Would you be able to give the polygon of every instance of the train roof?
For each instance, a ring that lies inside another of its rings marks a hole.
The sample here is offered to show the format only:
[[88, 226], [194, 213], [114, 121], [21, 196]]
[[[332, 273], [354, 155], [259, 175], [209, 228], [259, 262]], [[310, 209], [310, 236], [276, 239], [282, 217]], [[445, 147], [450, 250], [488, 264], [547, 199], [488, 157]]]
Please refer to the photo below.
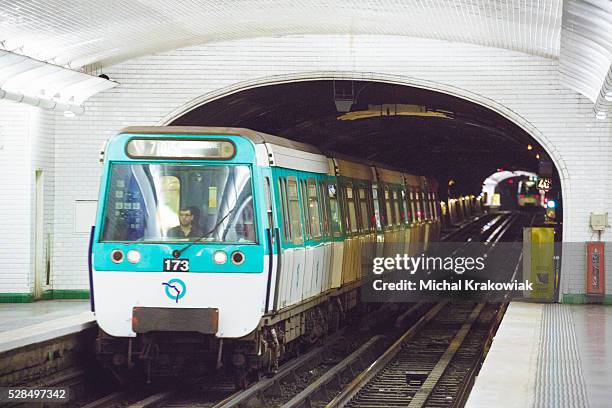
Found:
[[245, 128], [223, 127], [176, 126], [130, 126], [122, 129], [119, 134], [133, 133], [134, 134], [180, 134], [203, 135], [213, 135], [222, 134], [240, 136], [248, 138], [255, 144], [260, 144], [267, 143], [294, 149], [316, 154], [325, 155], [322, 151], [310, 144], [294, 141], [284, 138]]

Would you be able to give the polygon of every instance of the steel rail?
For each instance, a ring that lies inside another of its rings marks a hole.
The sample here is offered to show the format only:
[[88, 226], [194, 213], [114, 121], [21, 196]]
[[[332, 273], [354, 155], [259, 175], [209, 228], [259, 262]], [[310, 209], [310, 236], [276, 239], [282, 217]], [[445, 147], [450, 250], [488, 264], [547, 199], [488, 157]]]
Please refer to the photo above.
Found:
[[399, 352], [404, 342], [412, 338], [423, 326], [434, 318], [442, 309], [446, 305], [446, 301], [437, 304], [423, 316], [382, 354], [377, 360], [361, 373], [342, 390], [340, 394], [331, 401], [325, 406], [329, 408], [338, 407], [344, 407], [353, 397], [360, 390]]
[[443, 375], [454, 356], [459, 349], [471, 329], [473, 324], [477, 319], [485, 305], [484, 303], [479, 303], [473, 310], [466, 321], [459, 330], [440, 359], [436, 364], [422, 384], [418, 392], [413, 396], [408, 408], [420, 408], [424, 407], [429, 397], [440, 379]]

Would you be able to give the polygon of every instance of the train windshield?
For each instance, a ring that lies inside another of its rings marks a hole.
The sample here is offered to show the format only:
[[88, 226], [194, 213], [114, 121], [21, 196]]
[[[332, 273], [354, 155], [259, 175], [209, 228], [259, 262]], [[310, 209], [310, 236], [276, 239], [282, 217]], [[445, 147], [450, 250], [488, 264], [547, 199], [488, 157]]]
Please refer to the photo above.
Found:
[[524, 180], [520, 183], [519, 188], [519, 194], [523, 194], [527, 195], [538, 194], [538, 190], [536, 184], [536, 182], [531, 180]]
[[175, 242], [193, 241], [235, 243], [256, 243], [250, 166], [243, 165], [191, 165], [167, 163], [145, 164], [113, 164], [111, 168], [105, 205], [102, 241]]

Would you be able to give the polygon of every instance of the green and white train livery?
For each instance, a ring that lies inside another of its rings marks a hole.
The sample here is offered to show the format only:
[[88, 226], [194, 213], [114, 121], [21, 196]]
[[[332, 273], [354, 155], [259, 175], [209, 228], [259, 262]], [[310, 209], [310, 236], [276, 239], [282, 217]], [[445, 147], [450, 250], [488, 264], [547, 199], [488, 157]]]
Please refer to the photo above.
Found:
[[306, 341], [312, 342], [335, 328], [357, 303], [362, 264], [371, 261], [371, 257], [385, 252], [385, 239], [404, 243], [406, 252], [421, 252], [429, 241], [437, 240], [440, 222], [435, 181], [351, 159], [326, 156], [313, 146], [246, 129], [195, 127], [133, 127], [124, 129], [106, 144], [96, 225], [92, 239], [91, 258], [92, 301], [99, 327], [98, 348], [100, 359], [116, 372], [144, 361], [176, 372], [194, 364], [193, 354], [207, 354], [220, 365], [228, 362], [244, 373], [262, 369], [273, 370], [282, 354]]

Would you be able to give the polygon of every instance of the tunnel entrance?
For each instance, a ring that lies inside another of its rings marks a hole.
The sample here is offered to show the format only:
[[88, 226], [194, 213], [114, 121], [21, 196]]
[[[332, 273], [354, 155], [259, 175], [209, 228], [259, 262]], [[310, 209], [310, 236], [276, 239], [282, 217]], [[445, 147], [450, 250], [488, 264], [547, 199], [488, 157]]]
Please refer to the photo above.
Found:
[[[323, 151], [343, 154], [383, 163], [415, 173], [435, 177], [444, 188], [440, 188], [440, 197], [444, 199], [464, 195], [479, 195], [483, 189], [484, 182], [491, 174], [502, 171], [521, 171], [544, 175], [550, 182], [546, 195], [554, 200], [557, 206], [556, 220], [561, 232], [562, 216], [562, 198], [560, 181], [556, 167], [542, 145], [525, 130], [499, 113], [479, 104], [449, 94], [411, 86], [372, 81], [326, 80], [309, 80], [259, 86], [232, 92], [216, 99], [196, 106], [167, 123], [173, 125], [244, 127], [315, 145]], [[502, 189], [501, 193], [507, 196], [508, 191]]]

